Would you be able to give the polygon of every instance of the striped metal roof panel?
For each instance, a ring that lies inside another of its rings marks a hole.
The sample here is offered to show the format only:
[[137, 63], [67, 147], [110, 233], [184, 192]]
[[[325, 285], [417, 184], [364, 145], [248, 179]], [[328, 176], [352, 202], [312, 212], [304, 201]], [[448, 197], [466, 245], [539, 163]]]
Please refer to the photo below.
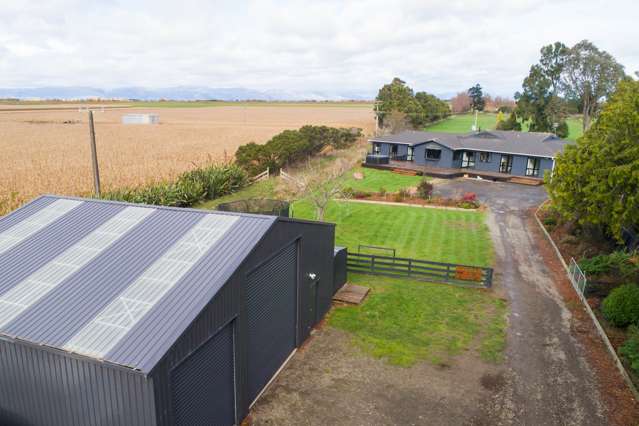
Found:
[[[41, 297], [9, 321], [0, 325], [0, 334], [10, 337], [62, 349], [130, 286], [204, 218], [211, 216], [232, 216], [238, 220], [229, 221], [228, 228], [186, 271], [131, 327], [125, 334], [110, 346], [108, 352], [98, 355], [103, 360], [149, 372], [222, 286], [276, 220], [276, 217], [202, 211], [151, 206], [137, 206], [154, 210], [93, 257], [59, 282]], [[83, 199], [79, 206], [0, 255], [0, 300], [36, 272], [85, 239], [94, 231], [127, 208], [128, 204]], [[0, 232], [16, 224], [56, 201], [60, 197], [46, 196], [35, 200], [13, 213], [0, 219]]]

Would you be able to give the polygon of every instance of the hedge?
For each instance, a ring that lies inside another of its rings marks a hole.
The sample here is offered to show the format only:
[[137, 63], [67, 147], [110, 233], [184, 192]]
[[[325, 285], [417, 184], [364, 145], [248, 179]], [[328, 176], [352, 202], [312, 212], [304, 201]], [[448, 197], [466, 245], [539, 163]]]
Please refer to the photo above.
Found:
[[342, 149], [351, 146], [361, 135], [361, 129], [334, 128], [325, 126], [316, 126], [306, 125], [297, 130], [286, 130], [276, 135], [265, 144], [248, 143], [239, 147], [235, 155], [236, 163], [252, 176], [259, 174], [267, 168], [274, 170], [281, 168], [288, 164], [293, 164], [319, 152], [327, 146], [331, 146], [336, 149]]

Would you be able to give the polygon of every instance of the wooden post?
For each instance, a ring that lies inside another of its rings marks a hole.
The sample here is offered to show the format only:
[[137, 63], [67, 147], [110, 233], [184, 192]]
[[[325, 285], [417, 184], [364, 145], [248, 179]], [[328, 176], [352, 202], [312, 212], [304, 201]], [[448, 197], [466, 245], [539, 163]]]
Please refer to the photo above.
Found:
[[92, 110], [89, 110], [89, 122], [90, 138], [90, 142], [92, 162], [92, 166], [94, 178], [94, 189], [96, 197], [100, 198], [100, 182], [97, 155], [93, 114]]

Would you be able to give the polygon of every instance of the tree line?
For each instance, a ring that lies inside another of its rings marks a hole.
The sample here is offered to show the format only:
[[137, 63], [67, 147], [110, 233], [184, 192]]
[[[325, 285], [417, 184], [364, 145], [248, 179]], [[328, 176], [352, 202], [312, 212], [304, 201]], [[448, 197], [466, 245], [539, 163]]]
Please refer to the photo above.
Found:
[[451, 112], [447, 103], [433, 95], [423, 91], [415, 93], [404, 81], [396, 77], [390, 83], [385, 85], [380, 89], [376, 98], [376, 111], [379, 128], [387, 127], [394, 131], [401, 130], [405, 127], [419, 129], [430, 123], [440, 120], [449, 116]]
[[593, 121], [599, 114], [605, 101], [615, 89], [617, 85], [625, 76], [624, 67], [616, 61], [612, 55], [598, 48], [588, 40], [584, 40], [570, 47], [559, 41], [541, 48], [539, 62], [531, 66], [529, 72], [522, 85], [522, 91], [515, 94], [517, 105], [515, 113], [520, 120], [529, 121], [529, 131], [552, 132], [561, 137], [567, 137], [568, 127], [566, 121], [569, 111], [581, 113], [583, 130], [589, 129]]
[[274, 171], [288, 165], [292, 165], [322, 151], [325, 147], [329, 146], [335, 149], [344, 149], [354, 144], [361, 135], [361, 129], [334, 128], [325, 126], [306, 125], [297, 130], [286, 130], [276, 135], [264, 144], [257, 144], [253, 142], [240, 146], [235, 154], [236, 164], [253, 176], [258, 174], [269, 168]]

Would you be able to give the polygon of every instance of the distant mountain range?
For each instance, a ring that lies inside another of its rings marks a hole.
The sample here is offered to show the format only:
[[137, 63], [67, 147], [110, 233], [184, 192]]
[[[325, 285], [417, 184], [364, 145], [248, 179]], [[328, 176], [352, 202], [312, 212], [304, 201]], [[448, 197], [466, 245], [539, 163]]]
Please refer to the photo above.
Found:
[[68, 100], [101, 99], [142, 100], [150, 101], [163, 99], [170, 100], [183, 100], [187, 101], [200, 100], [243, 101], [249, 100], [272, 101], [294, 101], [313, 100], [318, 101], [333, 100], [337, 101], [352, 100], [372, 100], [376, 94], [363, 91], [350, 91], [334, 92], [314, 91], [310, 92], [273, 90], [263, 91], [241, 88], [216, 88], [188, 86], [161, 88], [125, 87], [110, 89], [102, 89], [91, 87], [73, 86], [69, 87], [8, 88], [0, 88], [0, 98], [6, 99], [11, 98], [25, 100], [49, 100], [53, 99]]

